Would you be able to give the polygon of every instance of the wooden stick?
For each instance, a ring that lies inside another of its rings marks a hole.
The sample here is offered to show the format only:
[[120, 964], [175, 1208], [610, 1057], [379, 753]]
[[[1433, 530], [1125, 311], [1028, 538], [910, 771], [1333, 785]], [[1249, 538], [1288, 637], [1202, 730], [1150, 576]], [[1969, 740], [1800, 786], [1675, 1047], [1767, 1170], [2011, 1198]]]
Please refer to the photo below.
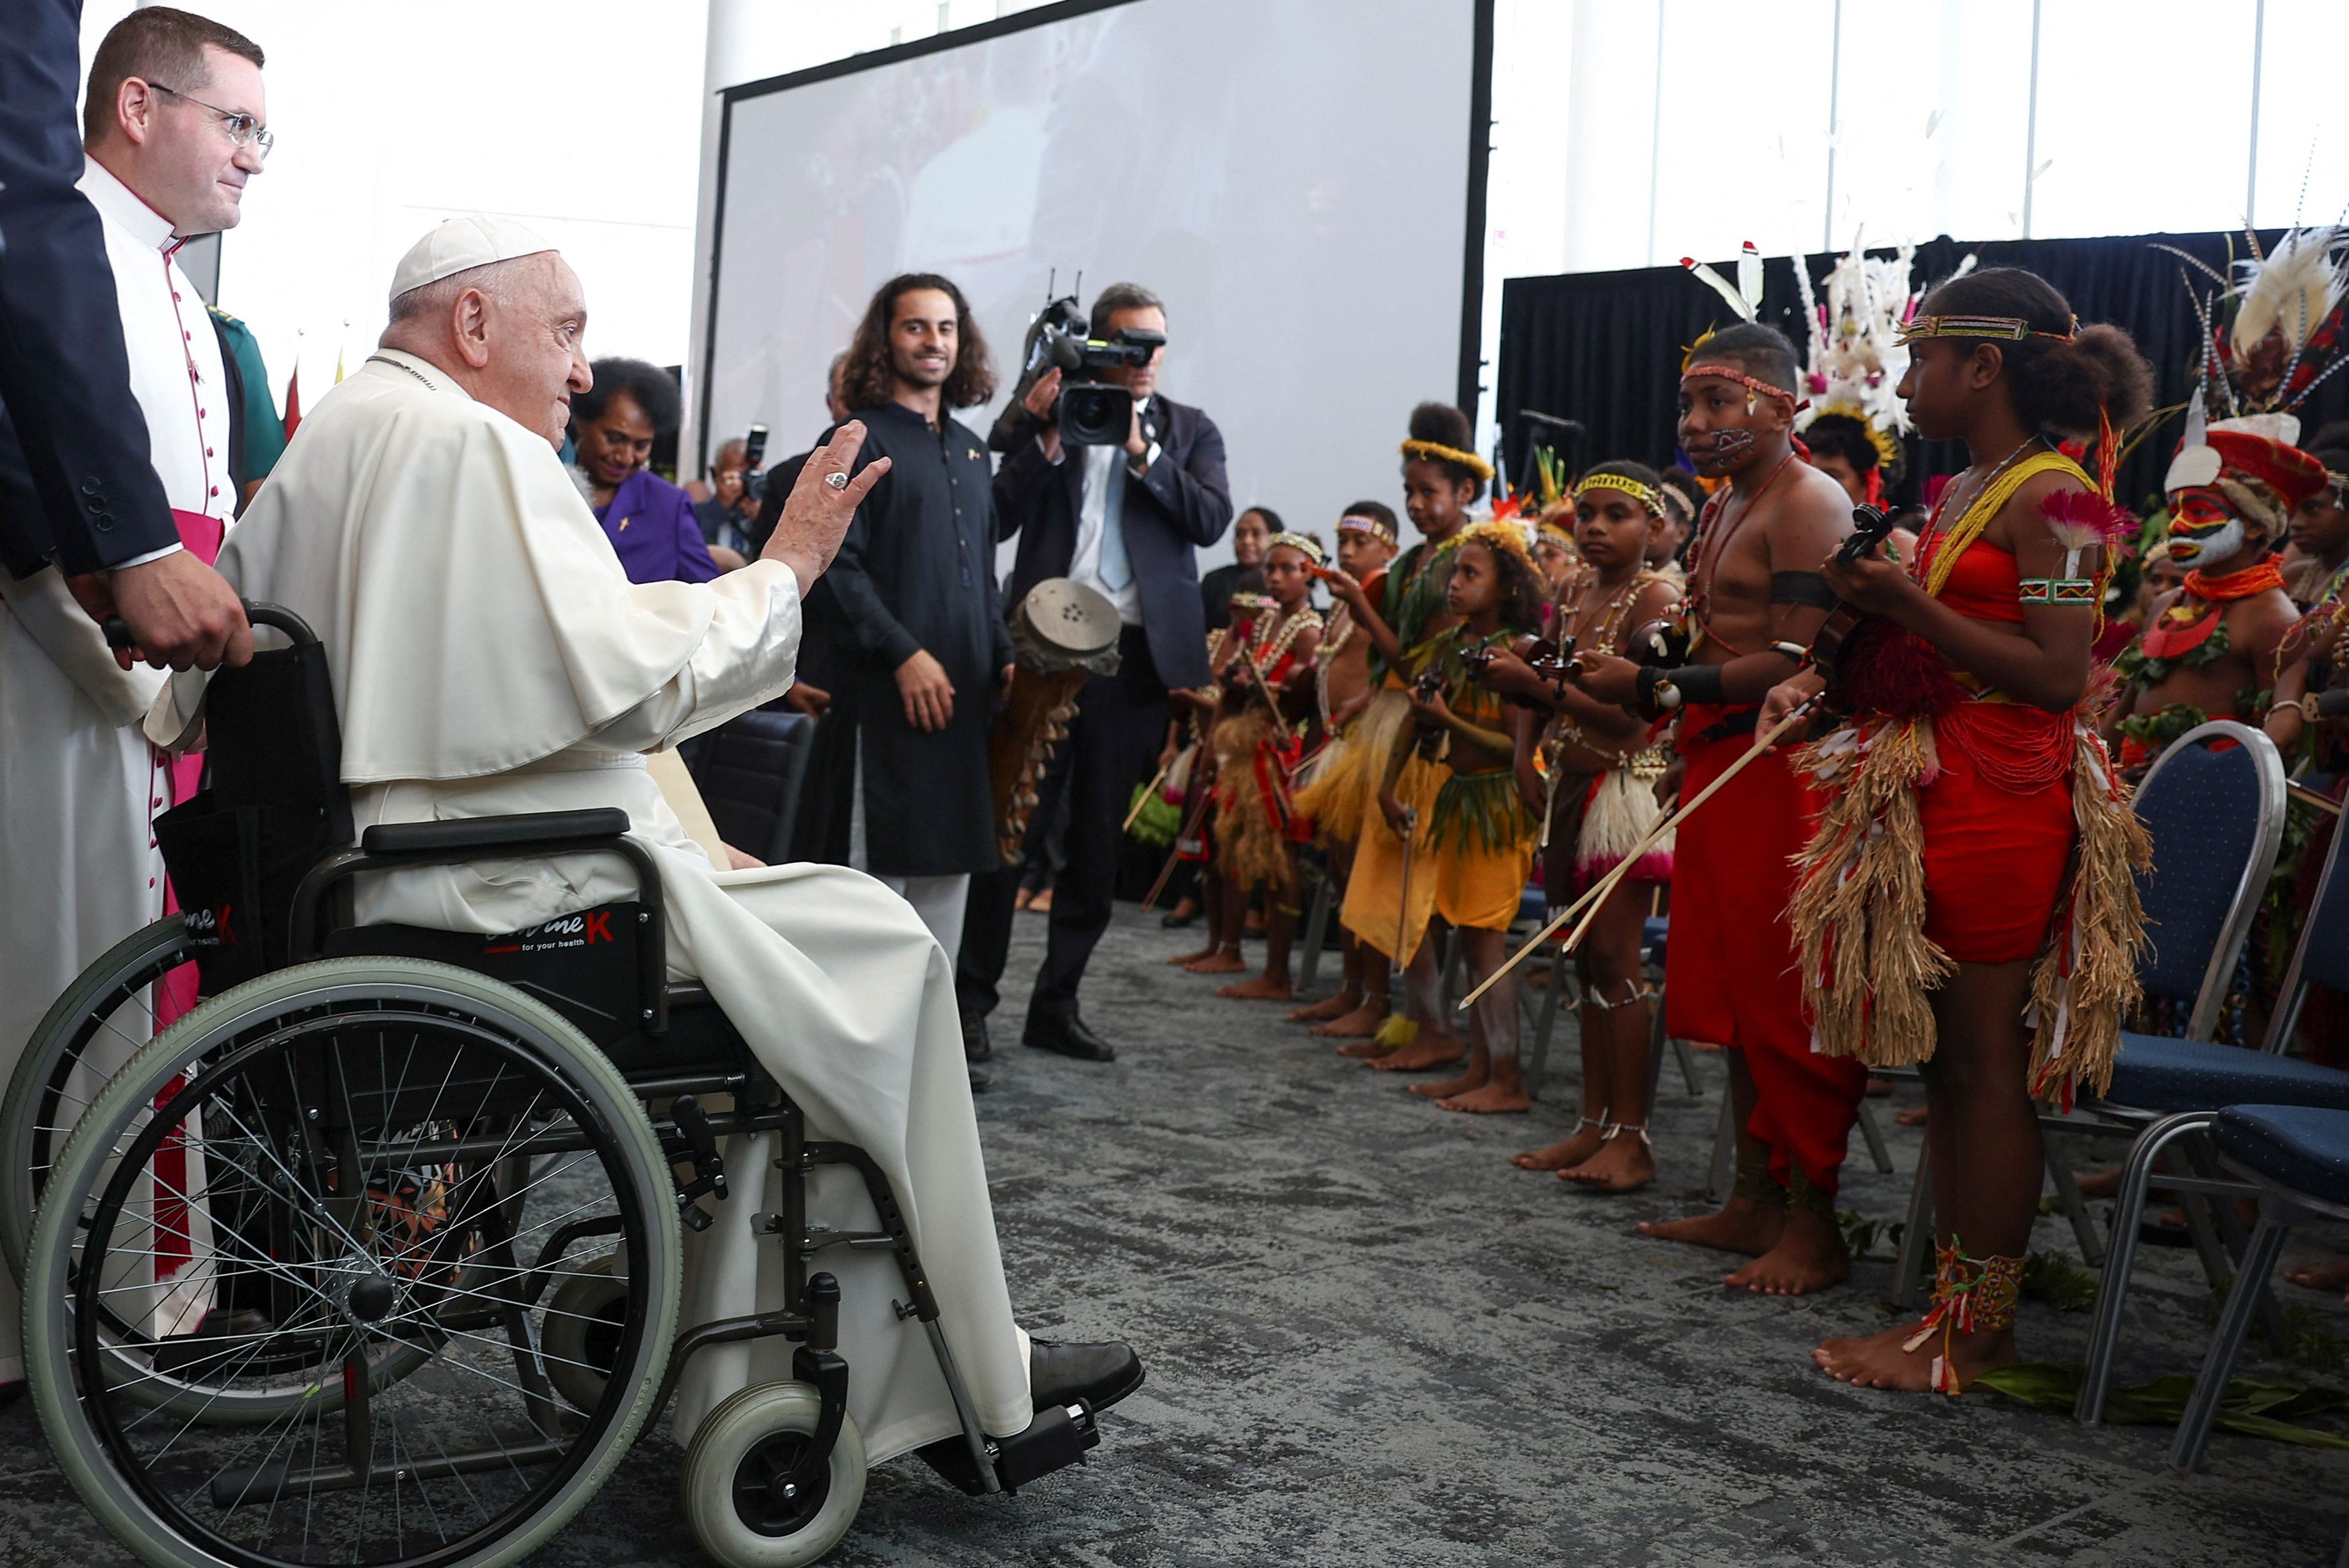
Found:
[[[1157, 898], [1164, 890], [1181, 858], [1184, 841], [1198, 829], [1212, 797], [1212, 790], [1199, 790], [1197, 799], [1192, 813], [1178, 833], [1174, 848], [1142, 904], [1143, 911], [1146, 912], [1153, 908]], [[1197, 791], [1198, 769], [1195, 766], [1191, 788]]]
[[1130, 830], [1152, 797], [1156, 794], [1172, 768], [1174, 758], [1170, 757], [1160, 768], [1143, 792], [1137, 796], [1133, 807], [1122, 826], [1121, 832]]
[[1458, 1005], [1457, 1010], [1464, 1011], [1578, 913], [1589, 911], [1568, 942], [1568, 949], [1581, 936], [1599, 906], [1633, 864], [1757, 757], [1766, 751], [1807, 714], [1817, 699], [1814, 696], [1796, 707], [1675, 813], [1655, 826], [1614, 870], [1547, 923], [1532, 939], [1499, 965]]
[[2287, 789], [2291, 796], [2307, 804], [2320, 809], [2338, 817], [2344, 814], [2344, 805], [2296, 781], [2288, 781]]

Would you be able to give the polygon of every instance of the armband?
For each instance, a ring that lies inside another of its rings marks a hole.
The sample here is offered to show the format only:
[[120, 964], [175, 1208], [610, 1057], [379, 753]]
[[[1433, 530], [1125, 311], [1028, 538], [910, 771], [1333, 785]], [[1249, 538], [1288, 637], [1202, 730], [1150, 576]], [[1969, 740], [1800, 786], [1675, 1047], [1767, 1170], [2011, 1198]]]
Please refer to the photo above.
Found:
[[1727, 702], [1723, 672], [1723, 666], [1720, 665], [1688, 665], [1670, 672], [1669, 679], [1684, 702], [1720, 705]]
[[2097, 580], [2090, 577], [2022, 579], [2018, 595], [2019, 603], [2025, 604], [2067, 605], [2094, 606], [2097, 602]]
[[1828, 610], [1834, 610], [1842, 602], [1827, 583], [1823, 574], [1814, 572], [1777, 572], [1771, 575], [1770, 598], [1772, 603], [1785, 603]]

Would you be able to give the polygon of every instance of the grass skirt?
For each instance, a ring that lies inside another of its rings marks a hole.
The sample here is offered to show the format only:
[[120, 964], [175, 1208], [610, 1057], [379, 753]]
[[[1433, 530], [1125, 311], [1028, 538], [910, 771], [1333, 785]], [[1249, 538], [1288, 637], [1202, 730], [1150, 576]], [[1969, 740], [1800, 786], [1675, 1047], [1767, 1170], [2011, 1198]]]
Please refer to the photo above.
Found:
[[1332, 739], [1314, 767], [1311, 779], [1301, 786], [1294, 800], [1299, 813], [1313, 820], [1318, 839], [1328, 847], [1349, 850], [1361, 840], [1367, 822], [1380, 822], [1377, 796], [1384, 765], [1396, 738], [1409, 718], [1409, 700], [1399, 688], [1381, 689], [1340, 737]]
[[1271, 720], [1264, 713], [1252, 710], [1220, 720], [1211, 736], [1218, 767], [1216, 861], [1223, 872], [1246, 887], [1287, 885], [1290, 873], [1287, 821], [1291, 810], [1285, 798], [1288, 785]]

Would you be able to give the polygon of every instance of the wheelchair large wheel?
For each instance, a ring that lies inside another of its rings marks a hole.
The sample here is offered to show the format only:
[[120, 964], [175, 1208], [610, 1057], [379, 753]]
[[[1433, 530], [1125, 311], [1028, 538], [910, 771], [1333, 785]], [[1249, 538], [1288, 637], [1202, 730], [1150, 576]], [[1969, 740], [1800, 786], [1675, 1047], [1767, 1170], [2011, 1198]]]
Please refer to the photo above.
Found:
[[[357, 957], [299, 965], [209, 1000], [148, 1046], [96, 1097], [56, 1164], [27, 1253], [26, 1353], [35, 1407], [67, 1479], [118, 1538], [150, 1563], [497, 1568], [546, 1542], [601, 1485], [650, 1414], [676, 1326], [680, 1265], [677, 1218], [664, 1155], [638, 1101], [612, 1065], [562, 1017], [514, 989], [459, 968], [409, 960]], [[625, 1274], [629, 1305], [600, 1397], [584, 1409], [560, 1397], [546, 1375], [547, 1294], [609, 1253]], [[148, 1376], [183, 1390], [167, 1408], [139, 1395]], [[290, 1379], [339, 1399], [281, 1400]], [[258, 1387], [262, 1412], [220, 1416]], [[155, 1260], [169, 1254], [182, 1265], [160, 1284]], [[108, 1321], [144, 1331], [109, 1338]]]
[[113, 1072], [128, 1062], [153, 1036], [149, 988], [195, 954], [184, 917], [174, 913], [129, 935], [91, 964], [55, 1002], [26, 1041], [0, 1106], [0, 1248], [11, 1270], [21, 1279], [35, 1213], [51, 1168], [80, 1115]]

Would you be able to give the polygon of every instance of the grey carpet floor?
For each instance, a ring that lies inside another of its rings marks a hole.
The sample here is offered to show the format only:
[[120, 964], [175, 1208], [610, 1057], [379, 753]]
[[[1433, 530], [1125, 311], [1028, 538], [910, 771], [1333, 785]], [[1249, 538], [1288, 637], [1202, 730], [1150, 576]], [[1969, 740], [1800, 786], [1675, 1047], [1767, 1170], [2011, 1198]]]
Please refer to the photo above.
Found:
[[[1015, 1305], [1031, 1328], [1052, 1338], [1127, 1337], [1148, 1360], [1148, 1387], [1107, 1416], [1092, 1461], [1008, 1498], [966, 1500], [910, 1460], [874, 1471], [857, 1528], [829, 1562], [855, 1565], [1606, 1564], [2330, 1564], [2349, 1521], [2349, 1455], [2220, 1434], [2202, 1474], [2166, 1469], [2167, 1428], [2085, 1429], [1977, 1392], [1955, 1401], [1845, 1388], [1814, 1371], [1806, 1352], [1824, 1335], [1883, 1326], [1889, 1259], [1864, 1260], [1852, 1284], [1810, 1300], [1764, 1300], [1721, 1288], [1729, 1260], [1642, 1239], [1632, 1225], [1700, 1204], [1723, 1076], [1716, 1057], [1698, 1057], [1699, 1094], [1668, 1064], [1655, 1121], [1663, 1179], [1647, 1192], [1607, 1200], [1508, 1166], [1506, 1154], [1562, 1135], [1576, 1115], [1570, 1021], [1542, 1100], [1529, 1116], [1469, 1119], [1439, 1111], [1283, 1022], [1281, 1007], [1215, 999], [1210, 983], [1164, 966], [1174, 938], [1123, 907], [1085, 989], [1088, 1016], [1122, 1047], [1115, 1065], [1078, 1065], [1004, 1041], [979, 1109]], [[663, 1430], [641, 1443], [569, 1531], [534, 1561], [552, 1566], [698, 1563], [674, 1500], [678, 1453]], [[23, 1404], [0, 1414], [0, 1564], [127, 1563], [58, 1480]], [[2204, 1348], [2207, 1295], [2189, 1253], [2151, 1253], [2131, 1301], [2124, 1382], [2193, 1367]], [[1900, 1216], [1918, 1135], [1893, 1126], [1878, 1100], [1898, 1174], [1878, 1174], [1856, 1140], [1845, 1204], [1887, 1221]], [[2088, 1320], [2027, 1304], [2021, 1326], [2031, 1357], [2075, 1358]], [[1009, 994], [1019, 996], [1041, 947], [1042, 921], [1022, 920]], [[2070, 1253], [2069, 1228], [2047, 1219], [2035, 1247]], [[2343, 1327], [2340, 1305], [2283, 1286]], [[2255, 1346], [2244, 1371], [2308, 1377], [2262, 1359]], [[2294, 1253], [2322, 1256], [2339, 1237], [2313, 1236]]]

